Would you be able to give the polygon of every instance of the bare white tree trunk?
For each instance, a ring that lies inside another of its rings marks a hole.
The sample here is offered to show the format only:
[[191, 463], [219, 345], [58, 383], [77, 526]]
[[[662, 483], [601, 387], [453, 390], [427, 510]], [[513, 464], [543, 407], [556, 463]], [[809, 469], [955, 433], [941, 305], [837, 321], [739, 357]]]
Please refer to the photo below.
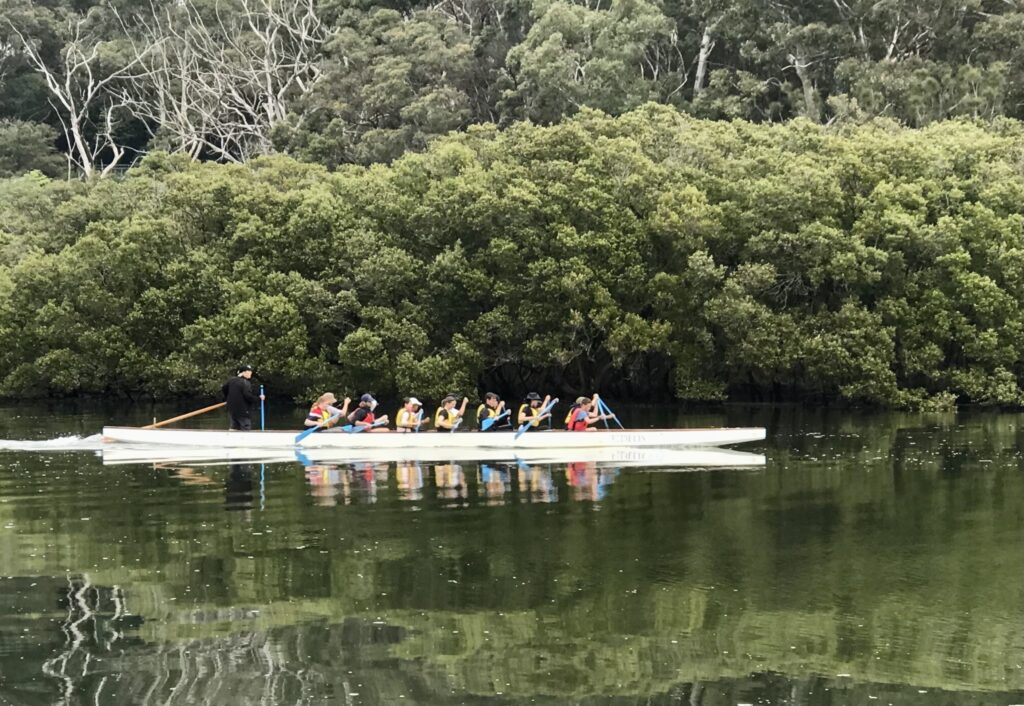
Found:
[[[100, 69], [99, 55], [103, 40], [84, 33], [85, 19], [69, 22], [70, 39], [63, 51], [59, 62], [52, 66], [47, 63], [37, 46], [23, 34], [19, 28], [8, 22], [21, 41], [26, 56], [35, 71], [41, 75], [50, 94], [50, 102], [62, 126], [68, 145], [69, 172], [75, 166], [87, 177], [108, 175], [120, 162], [128, 150], [119, 142], [115, 133], [119, 118], [125, 106], [125, 99], [116, 89], [116, 84], [133, 74], [146, 57], [150, 48], [145, 48], [131, 58], [100, 74], [95, 73]], [[99, 161], [104, 153], [113, 157], [102, 167]]]
[[[144, 56], [145, 76], [133, 84], [133, 110], [172, 151], [185, 153], [196, 159], [204, 153], [226, 161], [239, 161], [272, 151], [270, 133], [274, 125], [287, 117], [291, 102], [309, 92], [320, 76], [321, 48], [328, 34], [317, 14], [315, 0], [243, 0], [229, 10], [216, 4], [215, 21], [208, 22], [194, 5], [185, 0], [177, 6], [162, 12], [153, 7], [151, 16], [142, 22], [144, 36], [136, 45], [136, 56]], [[160, 43], [161, 51], [147, 51], [147, 45]]]
[[796, 72], [801, 84], [804, 96], [805, 108], [805, 116], [814, 122], [819, 123], [821, 120], [821, 110], [819, 106], [817, 90], [808, 70], [811, 65], [801, 56], [789, 54], [788, 59]]
[[696, 66], [696, 72], [694, 82], [694, 96], [695, 98], [703, 92], [706, 80], [708, 63], [709, 57], [715, 46], [715, 41], [712, 34], [717, 26], [718, 21], [716, 21], [706, 24], [703, 31]]

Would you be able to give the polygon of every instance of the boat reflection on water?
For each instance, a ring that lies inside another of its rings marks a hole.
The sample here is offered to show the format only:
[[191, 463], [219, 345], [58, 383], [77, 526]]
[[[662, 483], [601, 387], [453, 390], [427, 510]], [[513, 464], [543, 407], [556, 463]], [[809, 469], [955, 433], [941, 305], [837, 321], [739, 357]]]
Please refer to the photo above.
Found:
[[470, 504], [495, 506], [515, 502], [555, 503], [560, 499], [559, 484], [564, 485], [573, 501], [601, 501], [621, 472], [621, 468], [604, 466], [593, 462], [543, 465], [480, 463], [467, 475], [466, 464], [421, 464], [417, 462], [399, 462], [393, 465], [368, 463], [342, 465], [312, 463], [305, 468], [305, 476], [315, 505], [326, 506], [376, 503], [381, 488], [391, 488], [397, 501], [414, 502], [436, 500], [441, 507], [460, 507]]
[[249, 509], [253, 508], [258, 467], [260, 506], [265, 502], [265, 469], [268, 464], [302, 464], [311, 499], [318, 506], [376, 504], [381, 497], [414, 505], [428, 501], [441, 507], [458, 508], [472, 504], [503, 505], [512, 502], [557, 503], [560, 499], [597, 502], [606, 498], [610, 488], [625, 468], [637, 471], [694, 471], [717, 468], [755, 468], [765, 465], [764, 455], [717, 448], [701, 449], [596, 449], [524, 453], [510, 458], [508, 452], [494, 452], [489, 458], [479, 453], [453, 458], [426, 457], [399, 459], [380, 454], [355, 459], [333, 449], [304, 449], [255, 458], [237, 449], [187, 449], [160, 447], [138, 448], [119, 446], [102, 449], [104, 465], [153, 464], [187, 483], [214, 482], [214, 467], [227, 465], [230, 471], [224, 481], [226, 509]]
[[306, 466], [305, 474], [312, 498], [317, 505], [322, 506], [349, 505], [356, 501], [367, 504], [376, 504], [379, 484], [387, 485], [389, 473], [389, 464], [360, 463], [343, 466], [327, 464], [311, 464]]

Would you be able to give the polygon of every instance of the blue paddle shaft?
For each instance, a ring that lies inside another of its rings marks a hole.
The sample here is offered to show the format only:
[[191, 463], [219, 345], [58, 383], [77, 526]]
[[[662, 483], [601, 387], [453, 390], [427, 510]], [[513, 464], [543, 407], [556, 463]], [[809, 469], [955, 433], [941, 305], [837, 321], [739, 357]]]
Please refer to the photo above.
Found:
[[[532, 426], [532, 420], [521, 425], [515, 434], [514, 439], [518, 439], [526, 431]], [[538, 417], [542, 417], [550, 411], [559, 400], [556, 398], [550, 401], [541, 411]]]
[[261, 431], [265, 431], [265, 408], [264, 391], [264, 387], [262, 384], [260, 387], [260, 408], [261, 426], [260, 424]]
[[500, 420], [506, 417], [510, 414], [510, 410], [507, 410], [495, 417], [488, 418], [483, 420], [481, 424], [481, 429], [485, 431], [490, 429], [495, 424]]
[[338, 414], [331, 417], [331, 418], [305, 430], [296, 436], [295, 443], [297, 444], [311, 434], [337, 420], [342, 415]]
[[620, 428], [624, 429], [624, 426], [619, 419], [610, 409], [605, 403], [603, 399], [598, 398], [599, 407], [599, 411], [603, 414], [610, 415], [612, 418]]

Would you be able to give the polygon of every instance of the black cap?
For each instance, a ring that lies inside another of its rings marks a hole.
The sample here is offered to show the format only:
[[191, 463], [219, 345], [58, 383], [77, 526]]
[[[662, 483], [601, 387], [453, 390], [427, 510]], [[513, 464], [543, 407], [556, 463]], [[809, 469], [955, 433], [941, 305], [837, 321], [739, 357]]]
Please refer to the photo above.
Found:
[[253, 370], [252, 366], [245, 364], [242, 365], [238, 367], [237, 373], [240, 374], [247, 371], [252, 372]]
[[489, 399], [500, 400], [500, 397], [495, 393], [491, 392], [487, 392], [484, 397], [484, 399]]
[[535, 401], [541, 401], [542, 399], [538, 393], [534, 392], [531, 392], [526, 395], [526, 400]]

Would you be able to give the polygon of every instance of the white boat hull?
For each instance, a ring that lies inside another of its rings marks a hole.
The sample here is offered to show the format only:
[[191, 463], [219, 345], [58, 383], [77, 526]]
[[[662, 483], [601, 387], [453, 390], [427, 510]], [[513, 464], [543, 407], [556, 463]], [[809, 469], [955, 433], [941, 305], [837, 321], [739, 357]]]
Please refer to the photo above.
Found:
[[412, 433], [348, 433], [340, 431], [319, 432], [309, 435], [296, 444], [297, 431], [265, 431], [237, 432], [214, 430], [174, 429], [147, 429], [132, 427], [103, 427], [104, 442], [157, 446], [174, 446], [231, 449], [321, 448], [399, 450], [426, 449], [464, 450], [469, 449], [558, 449], [712, 447], [764, 440], [765, 428], [606, 430], [590, 432], [573, 432], [558, 430], [534, 430], [515, 437], [515, 432], [445, 433], [432, 432]]
[[378, 449], [362, 449], [320, 448], [283, 450], [265, 449], [154, 447], [139, 447], [122, 444], [109, 444], [102, 449], [103, 465], [145, 464], [206, 466], [240, 463], [281, 463], [326, 464], [364, 462], [383, 463], [396, 462], [455, 463], [459, 462], [549, 464], [590, 462], [625, 467], [753, 467], [766, 465], [764, 455], [717, 448], [632, 448], [616, 447], [575, 449]]

